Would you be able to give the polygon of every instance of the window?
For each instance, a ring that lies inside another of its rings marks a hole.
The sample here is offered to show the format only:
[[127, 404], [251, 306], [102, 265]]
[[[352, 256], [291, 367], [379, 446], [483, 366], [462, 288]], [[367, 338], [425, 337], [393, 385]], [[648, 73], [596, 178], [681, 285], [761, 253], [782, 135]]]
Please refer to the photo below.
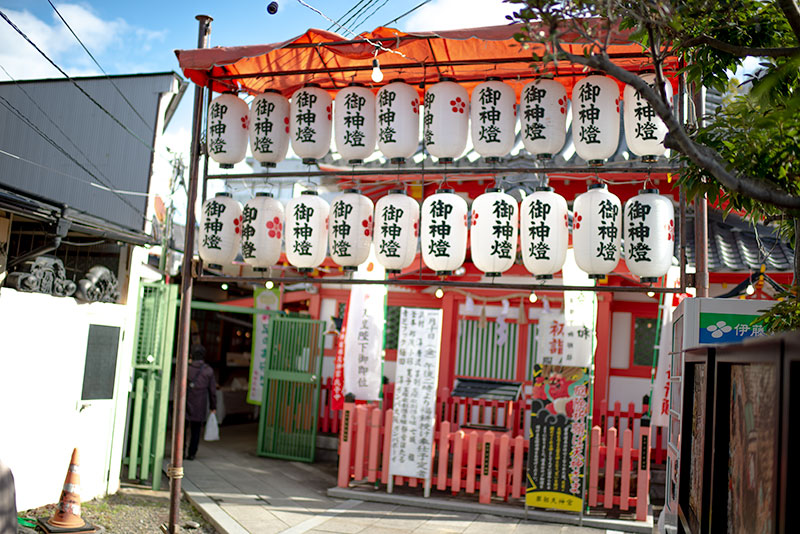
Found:
[[655, 318], [645, 317], [637, 317], [634, 321], [634, 343], [633, 366], [652, 366], [653, 362], [654, 348], [656, 343], [657, 321]]

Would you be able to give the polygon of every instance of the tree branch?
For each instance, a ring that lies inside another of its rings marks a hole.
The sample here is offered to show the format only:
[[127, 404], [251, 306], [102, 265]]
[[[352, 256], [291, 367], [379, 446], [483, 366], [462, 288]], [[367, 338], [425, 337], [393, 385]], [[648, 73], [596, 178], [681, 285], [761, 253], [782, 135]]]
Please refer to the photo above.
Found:
[[800, 53], [800, 47], [776, 48], [767, 48], [749, 47], [731, 44], [704, 34], [699, 36], [688, 39], [680, 43], [680, 48], [688, 48], [700, 45], [707, 45], [718, 50], [731, 54], [738, 57], [754, 56], [767, 57], [789, 57]]
[[777, 4], [786, 17], [788, 22], [794, 33], [797, 41], [800, 42], [800, 8], [795, 0], [777, 0]]

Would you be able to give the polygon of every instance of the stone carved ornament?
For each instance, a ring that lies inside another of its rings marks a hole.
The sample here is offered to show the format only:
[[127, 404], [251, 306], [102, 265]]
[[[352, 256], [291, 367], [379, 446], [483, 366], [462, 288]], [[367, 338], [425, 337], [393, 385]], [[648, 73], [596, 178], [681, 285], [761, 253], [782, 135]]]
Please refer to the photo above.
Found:
[[115, 303], [119, 300], [120, 294], [116, 277], [107, 267], [100, 265], [96, 265], [91, 268], [78, 283], [77, 291], [75, 295], [76, 299], [81, 302], [102, 302]]
[[39, 256], [33, 263], [29, 273], [19, 272], [11, 273], [8, 278], [9, 285], [21, 291], [43, 293], [63, 297], [72, 296], [76, 289], [76, 284], [72, 281], [66, 279], [66, 272], [62, 261], [58, 258], [47, 256]]

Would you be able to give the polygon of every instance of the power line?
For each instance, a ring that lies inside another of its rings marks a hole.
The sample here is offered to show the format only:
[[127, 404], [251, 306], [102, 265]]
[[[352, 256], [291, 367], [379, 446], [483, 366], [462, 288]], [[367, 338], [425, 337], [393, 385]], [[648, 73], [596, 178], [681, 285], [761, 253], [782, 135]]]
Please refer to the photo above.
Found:
[[432, 0], [425, 0], [413, 8], [381, 26], [388, 26], [396, 22], [401, 19], [410, 14], [424, 5], [430, 2]]
[[353, 22], [353, 27], [358, 30], [360, 26], [365, 24], [371, 17], [375, 15], [375, 13], [388, 3], [388, 0], [385, 0], [364, 18], [358, 22]]
[[358, 10], [349, 17], [349, 18], [342, 22], [343, 27], [349, 24], [355, 20], [366, 10], [370, 8], [377, 0], [367, 0], [369, 1]]
[[335, 27], [333, 26], [339, 23], [349, 14], [361, 4], [365, 1], [369, 1], [367, 0], [360, 0], [355, 4], [346, 12], [342, 15], [332, 24], [326, 29], [330, 32], [330, 30]]

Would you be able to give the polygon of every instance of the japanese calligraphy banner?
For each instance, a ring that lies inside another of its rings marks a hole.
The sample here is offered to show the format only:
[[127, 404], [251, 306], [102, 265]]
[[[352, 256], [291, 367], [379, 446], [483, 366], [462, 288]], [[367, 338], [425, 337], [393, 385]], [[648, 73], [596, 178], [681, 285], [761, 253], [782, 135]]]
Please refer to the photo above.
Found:
[[[593, 360], [595, 341], [595, 325], [597, 305], [596, 293], [588, 291], [564, 291], [564, 348], [562, 364], [574, 366], [590, 366]], [[578, 268], [574, 258], [574, 249], [569, 249], [562, 270], [564, 284], [570, 286], [589, 286], [594, 285], [594, 281], [583, 271]]]
[[[677, 301], [672, 295], [666, 294], [660, 309], [661, 315], [660, 338], [658, 342], [658, 359], [656, 373], [654, 380], [652, 396], [651, 421], [654, 426], [668, 426], [669, 418], [669, 391], [670, 383], [669, 379], [671, 359], [672, 327], [672, 320]], [[677, 287], [680, 283], [680, 268], [674, 265], [669, 270], [666, 276], [666, 287]]]
[[586, 457], [586, 438], [590, 411], [588, 402], [591, 379], [590, 368], [535, 364], [533, 376], [533, 398], [531, 406], [531, 423], [526, 495], [526, 505], [535, 507], [580, 512], [583, 505]]
[[434, 417], [439, 365], [442, 318], [442, 309], [401, 308], [398, 341], [396, 377], [389, 474], [413, 477], [426, 479], [431, 476], [432, 448], [435, 421]]
[[550, 364], [561, 365], [563, 360], [564, 340], [564, 315], [560, 312], [547, 312], [540, 316], [538, 324], [535, 363], [542, 364]]
[[[246, 401], [251, 404], [261, 405], [263, 393], [264, 375], [269, 339], [269, 315], [261, 314], [254, 314], [253, 320], [252, 352], [251, 357], [249, 377], [248, 392]], [[280, 310], [280, 289], [276, 287], [272, 289], [258, 288], [254, 289], [254, 305], [255, 309], [272, 310]]]
[[[353, 394], [357, 400], [371, 401], [380, 399], [382, 380], [382, 353], [385, 323], [385, 301], [387, 293], [386, 285], [352, 285], [347, 311], [347, 321], [345, 326], [344, 371], [344, 394]], [[354, 278], [381, 280], [385, 279], [385, 269], [376, 261], [373, 248], [367, 261], [359, 266]]]

